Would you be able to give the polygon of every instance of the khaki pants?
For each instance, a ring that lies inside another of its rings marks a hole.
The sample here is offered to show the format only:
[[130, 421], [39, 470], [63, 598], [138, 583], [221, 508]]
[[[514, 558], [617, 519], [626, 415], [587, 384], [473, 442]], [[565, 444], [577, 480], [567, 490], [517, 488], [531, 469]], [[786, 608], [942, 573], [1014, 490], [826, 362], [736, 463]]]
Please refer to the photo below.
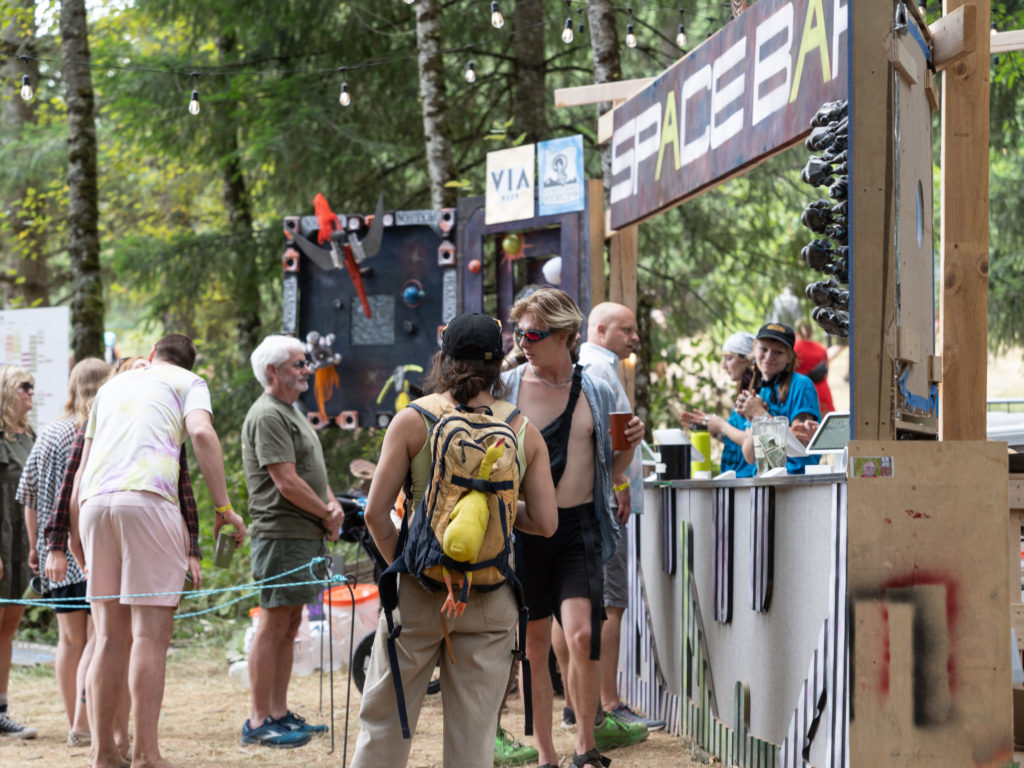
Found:
[[[437, 659], [441, 655], [441, 691], [444, 723], [443, 768], [492, 768], [498, 713], [508, 679], [518, 613], [512, 589], [506, 586], [492, 592], [471, 592], [464, 615], [447, 620], [456, 662], [453, 666], [444, 649], [439, 610], [446, 595], [425, 590], [411, 576], [401, 576], [399, 580], [399, 612], [395, 619], [403, 624], [396, 644], [410, 727], [414, 734], [424, 696]], [[399, 768], [407, 763], [412, 739], [403, 739], [388, 658], [386, 619], [381, 614], [360, 707], [360, 729], [351, 768]]]

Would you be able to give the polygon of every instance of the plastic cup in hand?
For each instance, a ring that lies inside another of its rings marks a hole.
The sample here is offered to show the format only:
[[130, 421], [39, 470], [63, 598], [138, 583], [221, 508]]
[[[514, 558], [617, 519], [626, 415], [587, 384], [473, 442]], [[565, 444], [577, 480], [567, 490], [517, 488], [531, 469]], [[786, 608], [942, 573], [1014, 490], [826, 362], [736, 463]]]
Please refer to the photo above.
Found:
[[215, 567], [225, 568], [229, 566], [236, 546], [232, 532], [225, 530], [221, 530], [218, 535], [215, 551], [214, 560]]
[[626, 426], [633, 416], [632, 412], [617, 412], [609, 414], [610, 430], [613, 450], [624, 450], [629, 449], [630, 445], [625, 435]]

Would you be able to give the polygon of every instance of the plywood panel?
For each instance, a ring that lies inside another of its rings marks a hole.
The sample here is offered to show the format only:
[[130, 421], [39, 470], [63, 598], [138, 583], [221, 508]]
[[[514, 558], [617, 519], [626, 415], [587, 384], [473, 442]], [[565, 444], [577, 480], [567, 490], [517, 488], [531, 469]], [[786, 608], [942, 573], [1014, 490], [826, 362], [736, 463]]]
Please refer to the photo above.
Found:
[[889, 457], [890, 477], [849, 477], [848, 486], [849, 599], [855, 607], [853, 684], [854, 700], [850, 725], [851, 765], [928, 766], [1002, 765], [1012, 757], [1007, 536], [1006, 458], [1003, 446], [986, 442], [853, 441], [850, 445], [851, 475], [866, 457]]

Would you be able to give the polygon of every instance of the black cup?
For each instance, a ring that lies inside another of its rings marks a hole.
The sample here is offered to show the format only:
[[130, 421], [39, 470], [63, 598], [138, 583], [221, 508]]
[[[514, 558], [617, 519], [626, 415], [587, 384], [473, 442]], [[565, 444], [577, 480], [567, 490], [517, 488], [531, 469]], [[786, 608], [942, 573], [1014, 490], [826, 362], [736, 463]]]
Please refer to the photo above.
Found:
[[678, 480], [690, 478], [691, 462], [691, 444], [664, 444], [658, 446], [662, 461], [665, 465], [665, 470], [658, 479], [665, 480]]

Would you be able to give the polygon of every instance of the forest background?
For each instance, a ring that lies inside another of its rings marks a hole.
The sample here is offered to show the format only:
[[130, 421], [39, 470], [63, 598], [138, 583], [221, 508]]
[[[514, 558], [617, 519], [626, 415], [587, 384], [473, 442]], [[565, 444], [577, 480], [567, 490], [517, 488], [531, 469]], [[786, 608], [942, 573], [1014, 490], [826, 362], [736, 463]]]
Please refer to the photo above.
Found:
[[[244, 413], [259, 393], [247, 357], [262, 335], [281, 330], [282, 217], [312, 213], [312, 197], [322, 191], [337, 212], [370, 212], [381, 193], [390, 210], [452, 206], [459, 196], [483, 194], [487, 151], [580, 132], [589, 176], [601, 178], [608, 159], [594, 141], [600, 106], [554, 109], [555, 88], [654, 76], [730, 21], [731, 6], [718, 0], [588, 0], [503, 0], [504, 27], [492, 27], [490, 3], [479, 0], [355, 0], [0, 0], [0, 249], [3, 308], [70, 305], [75, 358], [103, 354], [103, 331], [114, 331], [122, 355], [141, 354], [163, 332], [183, 332], [195, 338], [201, 353], [198, 367], [210, 384], [232, 500], [242, 510], [246, 494], [238, 438]], [[669, 422], [672, 404], [717, 405], [713, 377], [721, 341], [737, 328], [756, 329], [786, 285], [802, 297], [804, 285], [819, 278], [798, 257], [811, 235], [798, 221], [804, 206], [818, 195], [798, 180], [808, 152], [800, 145], [706, 195], [644, 223], [639, 229], [638, 316], [644, 341], [637, 366], [638, 411], [652, 424]], [[993, 350], [1020, 347], [1024, 339], [1024, 219], [1018, 212], [1024, 169], [1021, 130], [1024, 100], [1014, 89], [1024, 66], [1020, 52], [992, 57], [989, 343]], [[351, 458], [375, 458], [380, 433], [322, 433], [334, 491], [347, 490]], [[993, 3], [992, 18], [997, 29], [1024, 28], [1024, 1]], [[208, 587], [247, 580], [248, 558], [237, 558], [229, 571], [206, 570]], [[29, 633], [50, 634], [47, 611], [32, 610]], [[205, 621], [179, 623], [178, 634], [217, 632]], [[209, 566], [211, 515], [204, 515], [205, 565]], [[26, 74], [35, 92], [28, 102], [18, 95]], [[212, 506], [201, 482], [196, 488], [202, 510]], [[198, 115], [186, 109], [194, 89], [200, 97]], [[623, 43], [629, 23], [638, 37], [635, 48]], [[224, 619], [241, 614], [236, 604], [217, 611]], [[338, 103], [344, 82], [352, 104]]]

